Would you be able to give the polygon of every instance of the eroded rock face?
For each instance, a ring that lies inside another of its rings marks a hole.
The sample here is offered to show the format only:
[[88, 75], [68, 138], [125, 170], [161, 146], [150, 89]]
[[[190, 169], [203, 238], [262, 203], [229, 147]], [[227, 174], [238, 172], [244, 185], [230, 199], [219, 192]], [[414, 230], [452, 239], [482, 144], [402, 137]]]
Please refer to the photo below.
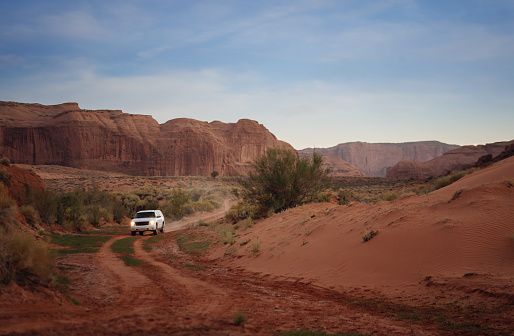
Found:
[[514, 140], [506, 142], [500, 142], [476, 146], [465, 146], [445, 153], [445, 154], [423, 163], [417, 162], [402, 161], [387, 170], [387, 177], [393, 178], [410, 179], [408, 178], [421, 179], [433, 176], [441, 176], [453, 171], [465, 169], [475, 164], [481, 158], [485, 156], [497, 157], [501, 153], [507, 150], [514, 142]]
[[172, 176], [209, 176], [212, 171], [217, 171], [223, 176], [245, 174], [257, 156], [263, 154], [268, 147], [293, 149], [289, 144], [280, 141], [263, 126], [255, 121], [243, 119], [235, 123], [224, 123], [216, 121], [210, 123], [184, 118], [176, 119], [160, 124], [150, 116], [126, 114], [118, 110], [81, 110], [76, 102], [50, 106], [9, 102], [0, 102], [0, 153], [15, 163], [30, 164], [51, 164], [90, 169], [113, 171], [137, 175]]
[[8, 192], [10, 197], [16, 201], [18, 205], [22, 205], [28, 194], [32, 192], [41, 192], [45, 190], [45, 185], [41, 178], [33, 172], [13, 165], [8, 165], [0, 164], [0, 170], [2, 170], [2, 182]]
[[[366, 175], [362, 172], [358, 170], [355, 166], [337, 157], [328, 156], [324, 154], [321, 154], [326, 168], [329, 168], [331, 176], [342, 177], [365, 177]], [[299, 153], [299, 155], [305, 157], [312, 158], [312, 153]]]
[[[423, 141], [421, 142], [397, 143], [375, 143], [357, 142], [345, 143], [329, 148], [316, 148], [317, 153], [340, 158], [352, 164], [359, 170], [372, 177], [384, 177], [388, 168], [401, 161], [409, 161], [422, 162], [430, 160], [450, 150], [460, 147], [457, 145], [451, 145], [435, 141]], [[311, 152], [314, 150], [309, 148], [299, 151], [302, 153]]]

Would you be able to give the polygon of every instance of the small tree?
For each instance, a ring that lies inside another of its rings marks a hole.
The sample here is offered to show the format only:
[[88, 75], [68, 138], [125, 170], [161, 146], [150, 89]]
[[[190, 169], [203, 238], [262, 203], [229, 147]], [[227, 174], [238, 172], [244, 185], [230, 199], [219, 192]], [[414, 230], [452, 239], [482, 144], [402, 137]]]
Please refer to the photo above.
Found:
[[212, 173], [211, 171], [211, 176], [214, 180], [219, 174], [219, 172], [218, 171], [214, 171]]
[[269, 148], [266, 153], [257, 159], [254, 165], [254, 171], [250, 172], [247, 177], [241, 180], [245, 200], [258, 206], [262, 215], [271, 212], [269, 211], [278, 212], [311, 201], [321, 191], [328, 187], [330, 181], [328, 175], [329, 169], [323, 167], [323, 159], [321, 155], [313, 153], [312, 159], [305, 157], [300, 158], [296, 152], [290, 150]]

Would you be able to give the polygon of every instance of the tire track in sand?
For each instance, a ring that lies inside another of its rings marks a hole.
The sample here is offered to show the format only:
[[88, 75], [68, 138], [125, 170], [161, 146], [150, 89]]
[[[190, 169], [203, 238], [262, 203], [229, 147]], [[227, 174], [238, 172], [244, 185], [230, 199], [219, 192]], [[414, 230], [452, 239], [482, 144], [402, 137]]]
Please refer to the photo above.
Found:
[[144, 251], [142, 247], [144, 239], [139, 239], [134, 243], [135, 257], [146, 262], [147, 266], [145, 271], [152, 275], [153, 280], [158, 282], [169, 292], [173, 292], [173, 303], [175, 318], [180, 317], [181, 320], [190, 321], [183, 326], [206, 327], [223, 324], [223, 320], [228, 321], [228, 316], [232, 306], [230, 295], [225, 289], [193, 277], [188, 276], [186, 272], [183, 272], [167, 264], [154, 259], [151, 253]]

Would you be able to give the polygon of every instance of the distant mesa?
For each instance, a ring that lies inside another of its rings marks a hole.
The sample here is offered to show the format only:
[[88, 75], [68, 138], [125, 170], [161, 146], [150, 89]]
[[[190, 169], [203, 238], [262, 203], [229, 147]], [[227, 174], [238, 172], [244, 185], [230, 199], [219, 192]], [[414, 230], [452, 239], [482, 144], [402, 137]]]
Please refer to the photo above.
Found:
[[[366, 176], [363, 172], [359, 170], [352, 164], [343, 160], [343, 159], [336, 157], [328, 156], [324, 154], [321, 154], [326, 167], [329, 168], [331, 176], [340, 177], [364, 177]], [[299, 152], [300, 157], [312, 157], [312, 153]]]
[[[402, 161], [387, 170], [387, 178], [418, 179], [422, 179], [432, 177], [445, 175], [453, 171], [465, 169], [475, 165], [479, 166], [488, 161], [495, 162], [507, 157], [510, 149], [512, 151], [514, 140], [511, 141], [499, 142], [475, 146], [464, 146], [460, 148], [449, 151], [440, 156], [425, 162]], [[493, 161], [497, 157], [499, 158]]]
[[0, 102], [0, 155], [10, 158], [13, 163], [40, 165], [57, 165], [96, 170], [110, 171], [138, 175], [165, 176], [209, 176], [215, 170], [223, 176], [232, 176], [244, 174], [249, 170], [256, 157], [264, 153], [269, 147], [295, 150], [287, 143], [279, 140], [262, 125], [253, 120], [241, 119], [237, 123], [207, 122], [184, 118], [173, 119], [161, 125], [150, 116], [128, 114], [118, 110], [81, 110], [76, 102], [56, 105], [31, 104], [12, 102]]
[[298, 151], [301, 153], [311, 153], [315, 150], [318, 153], [341, 159], [353, 165], [360, 171], [371, 177], [382, 177], [386, 176], [387, 168], [393, 166], [401, 161], [405, 161], [424, 162], [435, 158], [451, 150], [459, 148], [461, 146], [447, 144], [436, 141], [421, 141], [419, 142], [393, 143], [378, 143], [356, 142], [343, 143], [329, 148], [309, 148]]

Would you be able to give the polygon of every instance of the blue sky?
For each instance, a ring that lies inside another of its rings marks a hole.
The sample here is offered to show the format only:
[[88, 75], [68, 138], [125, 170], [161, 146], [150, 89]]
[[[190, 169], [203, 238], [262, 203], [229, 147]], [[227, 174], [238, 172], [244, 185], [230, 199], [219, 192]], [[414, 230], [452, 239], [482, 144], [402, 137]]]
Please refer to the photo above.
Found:
[[128, 113], [151, 115], [161, 123], [174, 118], [185, 117], [206, 121], [235, 122], [242, 118], [257, 120], [278, 137], [299, 149], [310, 147], [327, 147], [349, 141], [390, 142], [434, 140], [463, 145], [514, 139], [514, 0], [508, 0], [233, 0], [104, 0], [98, 1], [30, 0], [0, 2], [0, 100], [52, 104], [74, 101], [84, 109], [120, 109]]

